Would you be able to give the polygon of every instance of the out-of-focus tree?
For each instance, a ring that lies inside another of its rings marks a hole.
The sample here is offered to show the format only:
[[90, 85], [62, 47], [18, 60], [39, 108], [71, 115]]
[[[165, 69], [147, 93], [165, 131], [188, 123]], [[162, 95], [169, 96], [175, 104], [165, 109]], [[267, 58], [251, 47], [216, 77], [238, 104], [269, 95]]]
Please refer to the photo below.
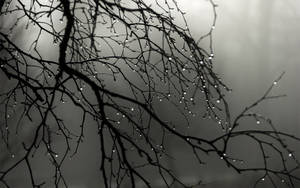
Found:
[[[53, 180], [49, 180], [54, 187], [67, 187], [68, 182], [64, 177], [63, 169], [65, 160], [77, 154], [84, 139], [87, 123], [90, 119], [97, 125], [94, 129], [98, 132], [100, 147], [100, 171], [104, 187], [154, 187], [150, 176], [145, 171], [156, 173], [164, 183], [164, 187], [171, 187], [175, 186], [190, 187], [202, 184], [201, 178], [195, 185], [185, 182], [173, 172], [166, 163], [173, 158], [168, 151], [167, 140], [176, 140], [187, 146], [191, 152], [186, 155], [192, 155], [199, 165], [207, 165], [202, 156], [209, 155], [218, 156], [228, 167], [239, 173], [257, 173], [262, 176], [253, 184], [268, 183], [276, 187], [280, 182], [282, 186], [295, 187], [300, 179], [297, 175], [299, 164], [292, 149], [287, 145], [292, 141], [300, 141], [297, 137], [277, 130], [270, 119], [251, 111], [263, 101], [280, 97], [271, 95], [271, 91], [278, 83], [282, 75], [274, 81], [262, 97], [247, 107], [233, 119], [225, 95], [229, 90], [213, 69], [214, 52], [212, 46], [212, 35], [216, 22], [216, 4], [210, 0], [214, 17], [209, 32], [198, 40], [192, 36], [183, 12], [175, 0], [101, 0], [32, 0], [28, 1], [16, 0], [4, 0], [0, 2], [1, 15], [0, 36], [1, 86], [6, 79], [6, 87], [1, 89], [1, 152], [4, 156], [0, 161], [8, 161], [4, 158], [14, 158], [1, 165], [0, 186], [11, 187], [7, 180], [15, 169], [21, 169], [28, 173], [28, 180], [33, 187], [42, 187], [48, 183], [39, 179], [32, 165], [44, 151], [53, 168]], [[244, 163], [245, 159], [234, 155], [230, 149], [230, 142], [245, 136], [250, 142], [255, 143], [260, 154], [261, 164], [254, 166]], [[209, 139], [186, 131], [197, 118], [212, 119], [221, 130]], [[66, 123], [60, 109], [64, 104], [81, 111], [79, 127]], [[160, 104], [169, 106], [171, 116], [179, 116], [183, 121], [179, 123], [160, 114]], [[265, 126], [249, 129], [243, 119], [249, 119]], [[27, 135], [22, 135], [24, 127], [30, 121], [34, 123]], [[63, 151], [57, 149], [55, 139], [62, 139], [65, 147]], [[19, 31], [29, 36], [23, 42], [16, 39]], [[203, 39], [208, 39], [208, 50], [201, 46]], [[204, 110], [195, 112], [195, 105]], [[48, 53], [56, 54], [56, 58], [49, 57]], [[47, 49], [41, 44], [46, 42]], [[16, 121], [10, 121], [14, 115]], [[16, 145], [19, 151], [15, 155]], [[119, 86], [125, 87], [120, 91]]]

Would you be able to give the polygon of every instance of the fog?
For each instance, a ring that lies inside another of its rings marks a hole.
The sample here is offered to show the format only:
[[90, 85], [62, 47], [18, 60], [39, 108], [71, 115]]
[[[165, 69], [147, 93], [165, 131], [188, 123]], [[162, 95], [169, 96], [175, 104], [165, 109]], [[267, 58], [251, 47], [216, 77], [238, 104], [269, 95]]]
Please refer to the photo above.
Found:
[[[260, 97], [265, 91], [281, 73], [285, 72], [284, 76], [276, 86], [273, 92], [275, 94], [286, 94], [286, 97], [264, 102], [256, 111], [271, 118], [278, 129], [300, 136], [300, 85], [299, 81], [300, 63], [300, 23], [300, 1], [294, 0], [229, 0], [223, 1], [219, 0], [217, 9], [217, 23], [213, 35], [213, 44], [215, 59], [214, 63], [215, 69], [233, 91], [227, 95], [234, 116], [246, 106]], [[189, 155], [185, 155], [185, 147], [177, 144], [167, 143], [176, 160], [170, 161], [169, 167], [173, 168], [176, 174], [187, 182], [193, 182], [200, 178], [205, 184], [200, 187], [211, 188], [245, 188], [252, 187], [253, 183], [260, 174], [238, 174], [231, 169], [227, 169], [223, 163], [214, 156], [205, 156], [208, 165], [198, 168], [194, 168]], [[94, 130], [87, 127], [84, 143], [80, 147], [80, 153], [66, 162], [64, 172], [70, 184], [70, 188], [88, 188], [101, 187], [99, 168], [99, 141]], [[209, 0], [178, 0], [178, 3], [186, 13], [187, 20], [193, 34], [197, 38], [208, 32], [211, 27], [213, 14]], [[259, 163], [259, 154], [252, 144], [242, 141], [232, 146], [239, 154], [247, 156], [251, 152], [251, 164]], [[66, 106], [61, 108], [67, 123], [77, 125], [79, 112]], [[21, 172], [14, 172], [14, 177], [10, 180], [16, 188], [26, 188], [24, 181], [27, 177]], [[50, 47], [46, 37], [43, 42], [45, 57], [52, 59], [58, 58], [53, 46]], [[49, 164], [42, 164], [42, 160], [34, 162], [41, 179], [48, 174], [47, 169]], [[201, 126], [194, 126], [191, 131], [200, 135], [206, 132], [212, 134], [216, 130]], [[168, 117], [168, 107], [161, 106], [161, 114]], [[16, 33], [16, 40], [20, 42], [24, 41], [25, 36]], [[163, 187], [153, 174], [153, 181], [157, 187]], [[199, 44], [207, 48], [207, 40]], [[300, 149], [299, 145], [294, 145], [293, 149], [298, 149], [298, 157]], [[203, 120], [194, 119], [195, 125]], [[249, 122], [249, 127], [258, 126]], [[93, 127], [93, 121], [89, 119], [89, 124]], [[266, 187], [270, 186], [261, 184], [257, 187]], [[18, 146], [13, 150], [18, 153]], [[125, 88], [120, 84], [118, 89]], [[1, 87], [5, 86], [3, 81]], [[28, 45], [27, 42], [21, 45]], [[58, 139], [57, 143], [62, 142]], [[49, 51], [45, 49], [54, 49]]]

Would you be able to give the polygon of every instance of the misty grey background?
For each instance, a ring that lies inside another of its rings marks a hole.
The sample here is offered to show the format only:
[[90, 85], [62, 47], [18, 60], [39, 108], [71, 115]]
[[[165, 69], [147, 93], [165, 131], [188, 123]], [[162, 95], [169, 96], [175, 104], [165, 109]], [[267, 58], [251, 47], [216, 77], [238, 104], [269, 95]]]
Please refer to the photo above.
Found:
[[[220, 0], [215, 2], [220, 6], [216, 9], [218, 14], [216, 29], [214, 31], [215, 69], [234, 92], [227, 95], [234, 115], [244, 107], [262, 95], [269, 85], [285, 70], [285, 75], [273, 92], [277, 94], [287, 94], [286, 98], [265, 102], [257, 111], [272, 118], [277, 127], [281, 130], [300, 136], [300, 86], [299, 82], [300, 60], [300, 0]], [[172, 153], [180, 162], [173, 161], [170, 165], [178, 175], [188, 182], [192, 182], [200, 177], [206, 183], [205, 188], [245, 188], [252, 187], [253, 180], [258, 177], [254, 175], [238, 175], [230, 169], [225, 168], [221, 161], [214, 158], [206, 158], [212, 163], [200, 169], [191, 168], [193, 164], [188, 163], [190, 157], [185, 154], [185, 147], [169, 143]], [[98, 179], [99, 175], [99, 155], [95, 150], [98, 142], [97, 135], [91, 130], [87, 129], [85, 142], [80, 149], [80, 154], [71, 160], [66, 162], [65, 171], [70, 182], [71, 188], [88, 188], [101, 187]], [[178, 0], [179, 5], [187, 12], [186, 17], [193, 34], [197, 38], [209, 31], [212, 18], [212, 10], [209, 2], [205, 0]], [[242, 144], [234, 146], [237, 150], [251, 154], [254, 164], [259, 153], [242, 141]], [[66, 107], [62, 109], [68, 123], [77, 124], [76, 116], [78, 111]], [[24, 174], [15, 171], [14, 179], [15, 187], [27, 187], [23, 182]], [[42, 178], [47, 170], [47, 164], [41, 164], [38, 160], [35, 165], [41, 169], [39, 174]], [[205, 128], [200, 126], [192, 129], [201, 133]], [[55, 51], [46, 55], [56, 59]], [[167, 108], [162, 108], [162, 114], [168, 115]], [[300, 144], [294, 145], [294, 149], [300, 148]], [[206, 40], [200, 45], [207, 46]], [[153, 178], [159, 188], [160, 183]], [[19, 40], [22, 41], [22, 36], [18, 35]], [[268, 187], [263, 184], [258, 187]], [[45, 46], [49, 45], [45, 42]]]

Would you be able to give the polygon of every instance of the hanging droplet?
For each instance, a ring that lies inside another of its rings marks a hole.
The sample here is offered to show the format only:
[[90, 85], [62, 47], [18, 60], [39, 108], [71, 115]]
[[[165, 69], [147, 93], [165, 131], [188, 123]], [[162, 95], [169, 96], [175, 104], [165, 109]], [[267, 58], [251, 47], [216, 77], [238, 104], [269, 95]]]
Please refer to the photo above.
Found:
[[289, 153], [288, 156], [291, 157], [294, 155], [291, 153]]
[[275, 81], [274, 80], [273, 85], [277, 85], [278, 83], [279, 82]]
[[257, 119], [256, 124], [260, 124], [260, 121], [258, 120]]

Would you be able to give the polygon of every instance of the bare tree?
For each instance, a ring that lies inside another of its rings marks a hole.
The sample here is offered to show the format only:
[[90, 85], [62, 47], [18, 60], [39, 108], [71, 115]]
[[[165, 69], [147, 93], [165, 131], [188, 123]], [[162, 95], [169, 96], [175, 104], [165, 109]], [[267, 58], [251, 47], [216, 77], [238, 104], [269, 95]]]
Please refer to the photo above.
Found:
[[[26, 167], [26, 172], [33, 187], [43, 187], [47, 182], [36, 179], [38, 176], [31, 164], [45, 151], [53, 168], [51, 184], [56, 187], [68, 187], [68, 182], [64, 176], [63, 169], [65, 160], [77, 154], [80, 150], [88, 120], [93, 120], [99, 138], [100, 170], [104, 187], [154, 187], [149, 176], [143, 172], [148, 171], [158, 174], [165, 187], [191, 187], [201, 185], [201, 180], [193, 185], [179, 178], [167, 164], [172, 158], [165, 143], [169, 140], [177, 140], [189, 148], [190, 153], [200, 165], [206, 164], [203, 155], [218, 156], [228, 167], [239, 173], [256, 173], [260, 176], [254, 185], [263, 182], [276, 186], [296, 187], [300, 179], [298, 170], [299, 164], [294, 152], [288, 145], [292, 141], [300, 141], [297, 137], [277, 130], [270, 119], [251, 111], [263, 101], [280, 97], [282, 95], [271, 95], [271, 91], [281, 78], [276, 79], [262, 97], [247, 107], [233, 119], [225, 95], [229, 90], [213, 69], [212, 33], [216, 22], [216, 4], [209, 0], [215, 17], [208, 33], [198, 40], [192, 36], [183, 12], [175, 0], [157, 0], [149, 2], [145, 0], [47, 0], [33, 0], [29, 1], [15, 0], [3, 0], [0, 4], [0, 19], [3, 24], [5, 19], [11, 21], [0, 26], [0, 50], [1, 78], [5, 76], [9, 80], [7, 86], [1, 89], [1, 144], [5, 146], [1, 149], [14, 161], [1, 165], [0, 182], [5, 187], [11, 187], [7, 180], [15, 169]], [[231, 143], [241, 137], [245, 137], [256, 146], [260, 153], [261, 164], [254, 166], [245, 163], [245, 159], [235, 155], [230, 149]], [[192, 118], [212, 119], [221, 131], [216, 133], [213, 138], [207, 138], [186, 131], [192, 123]], [[60, 108], [67, 104], [81, 111], [80, 126], [76, 127], [65, 122]], [[179, 123], [160, 114], [161, 103], [168, 105], [173, 116], [180, 116], [185, 121]], [[17, 140], [13, 139], [30, 120], [35, 124], [26, 138]], [[16, 31], [30, 33], [25, 46], [15, 39]], [[54, 139], [64, 138], [64, 151], [56, 149]], [[246, 120], [266, 125], [261, 127], [249, 128]], [[207, 38], [210, 44], [208, 49], [201, 48], [200, 43]], [[16, 156], [11, 146], [19, 144], [20, 151]], [[194, 105], [201, 105], [202, 113], [194, 111]], [[51, 58], [46, 55], [52, 51], [58, 58]], [[41, 47], [41, 43], [47, 41], [47, 49]], [[17, 121], [9, 121], [13, 115], [17, 116]], [[125, 87], [120, 91], [119, 86]]]

